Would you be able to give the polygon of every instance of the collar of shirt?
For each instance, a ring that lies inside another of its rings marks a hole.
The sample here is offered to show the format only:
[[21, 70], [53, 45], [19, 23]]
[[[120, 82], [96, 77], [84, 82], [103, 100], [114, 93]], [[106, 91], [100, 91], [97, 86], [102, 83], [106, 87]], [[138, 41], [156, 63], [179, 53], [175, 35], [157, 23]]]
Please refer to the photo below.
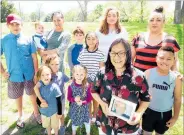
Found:
[[80, 47], [84, 45], [82, 44], [77, 44], [76, 42], [75, 47]]
[[73, 81], [74, 85], [78, 87], [82, 86], [82, 84], [79, 84], [75, 81]]
[[56, 79], [58, 76], [57, 72], [56, 74], [52, 74], [52, 79]]
[[20, 33], [16, 35], [12, 33], [10, 33], [10, 36], [14, 38], [18, 38], [22, 35]]
[[97, 47], [94, 51], [89, 51], [86, 47], [86, 50], [90, 53], [94, 53], [99, 50], [98, 49]]
[[36, 33], [35, 34], [36, 36], [40, 37], [44, 36], [42, 34]]

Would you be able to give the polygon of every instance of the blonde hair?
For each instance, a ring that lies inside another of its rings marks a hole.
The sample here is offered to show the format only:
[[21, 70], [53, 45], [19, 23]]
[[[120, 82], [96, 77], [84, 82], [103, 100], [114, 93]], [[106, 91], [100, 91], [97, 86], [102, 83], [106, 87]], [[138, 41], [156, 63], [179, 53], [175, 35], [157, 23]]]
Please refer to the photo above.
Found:
[[[72, 70], [72, 72], [73, 76], [75, 72], [77, 69], [81, 69], [84, 70], [85, 74], [85, 76], [83, 80], [82, 81], [83, 97], [84, 96], [85, 98], [86, 94], [87, 83], [88, 85], [87, 80], [87, 68], [85, 66], [79, 65], [75, 65]], [[72, 77], [73, 81], [75, 81], [75, 79], [76, 78]]]
[[118, 17], [116, 24], [115, 25], [117, 34], [118, 33], [122, 32], [121, 31], [120, 20], [120, 14], [118, 10], [114, 7], [110, 7], [106, 9], [104, 17], [105, 17], [102, 22], [100, 28], [100, 32], [106, 35], [109, 33], [109, 27], [107, 22], [107, 18], [108, 14], [111, 10], [115, 10], [116, 11], [117, 19]]
[[43, 23], [41, 22], [35, 22], [34, 27], [35, 25], [35, 29], [36, 29], [38, 25], [42, 25], [43, 27]]
[[38, 69], [38, 70], [36, 74], [37, 79], [40, 80], [41, 79], [41, 75], [44, 69], [49, 69], [51, 72], [52, 74], [52, 71], [50, 67], [44, 65], [42, 66]]

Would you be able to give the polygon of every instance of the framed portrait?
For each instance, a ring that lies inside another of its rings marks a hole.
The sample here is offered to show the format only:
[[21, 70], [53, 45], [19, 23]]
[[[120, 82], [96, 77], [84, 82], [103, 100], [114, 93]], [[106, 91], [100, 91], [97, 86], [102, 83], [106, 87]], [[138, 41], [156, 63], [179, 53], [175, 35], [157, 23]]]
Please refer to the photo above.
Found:
[[111, 115], [119, 118], [125, 121], [129, 121], [127, 120], [132, 119], [134, 113], [136, 108], [137, 104], [134, 103], [124, 99], [120, 98], [116, 96], [112, 95], [111, 102], [110, 101], [109, 111]]

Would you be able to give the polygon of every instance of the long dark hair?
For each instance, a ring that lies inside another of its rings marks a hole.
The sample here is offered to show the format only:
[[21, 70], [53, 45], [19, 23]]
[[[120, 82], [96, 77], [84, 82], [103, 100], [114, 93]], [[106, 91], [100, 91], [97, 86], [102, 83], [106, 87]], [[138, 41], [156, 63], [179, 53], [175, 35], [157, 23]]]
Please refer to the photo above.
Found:
[[125, 68], [125, 73], [127, 73], [131, 75], [132, 75], [131, 60], [131, 51], [130, 44], [127, 42], [129, 41], [127, 41], [122, 38], [119, 38], [115, 40], [111, 45], [109, 49], [108, 54], [107, 60], [105, 64], [105, 72], [107, 73], [111, 70], [115, 72], [115, 69], [111, 61], [109, 53], [111, 52], [112, 47], [118, 44], [120, 44], [125, 48], [126, 54], [126, 59], [125, 66], [126, 70]]

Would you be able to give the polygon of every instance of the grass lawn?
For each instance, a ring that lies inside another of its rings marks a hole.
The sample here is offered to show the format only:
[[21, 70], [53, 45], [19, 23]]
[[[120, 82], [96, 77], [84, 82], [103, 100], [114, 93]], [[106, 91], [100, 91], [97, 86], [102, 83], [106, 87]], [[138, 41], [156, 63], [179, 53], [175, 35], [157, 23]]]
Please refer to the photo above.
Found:
[[[1, 129], [1, 133], [4, 135], [8, 135], [12, 134], [17, 135], [39, 135], [43, 134], [43, 129], [40, 125], [36, 124], [36, 123], [32, 115], [32, 109], [33, 111], [31, 104], [27, 95], [24, 95], [24, 101], [23, 106], [25, 117], [26, 123], [26, 127], [23, 129], [17, 130], [16, 128], [16, 124], [15, 122], [17, 118], [16, 117], [17, 110], [16, 109], [14, 100], [9, 99], [7, 96], [7, 81], [6, 81], [2, 79], [1, 82]], [[184, 36], [183, 32], [184, 26], [180, 25], [169, 24], [165, 26], [165, 31], [173, 35], [177, 40], [181, 48], [180, 52], [179, 53], [180, 66], [180, 70], [183, 74], [183, 60], [184, 52], [183, 54], [184, 40]], [[127, 30], [129, 34], [129, 42], [137, 33], [146, 31], [147, 27], [146, 28], [147, 23], [140, 24], [142, 23], [123, 23], [124, 26]], [[174, 126], [165, 134], [169, 135], [182, 135], [183, 133], [183, 109], [184, 105], [182, 103], [182, 106], [179, 119], [178, 120]], [[72, 31], [78, 23], [79, 24], [84, 26], [86, 32], [89, 31], [94, 31], [99, 25], [99, 23], [82, 23], [66, 22], [65, 25], [65, 30], [72, 32]], [[33, 23], [24, 23], [23, 27], [23, 31], [26, 35], [30, 36], [34, 34], [34, 27]], [[6, 24], [2, 24], [2, 35], [4, 35], [8, 33], [8, 28], [7, 30]], [[45, 29], [47, 30], [51, 30], [53, 26], [52, 27], [52, 23], [45, 23]], [[96, 127], [92, 126], [92, 135], [96, 135], [98, 134], [96, 131]], [[5, 60], [3, 55], [2, 58], [2, 62], [5, 67]], [[68, 131], [68, 135], [71, 135], [71, 128], [70, 128], [66, 131]], [[68, 76], [70, 74], [68, 68], [66, 68], [66, 72]], [[74, 43], [73, 39], [71, 44]], [[78, 131], [78, 133], [84, 131], [82, 130], [83, 131]], [[69, 119], [66, 119], [66, 123], [67, 121]]]

